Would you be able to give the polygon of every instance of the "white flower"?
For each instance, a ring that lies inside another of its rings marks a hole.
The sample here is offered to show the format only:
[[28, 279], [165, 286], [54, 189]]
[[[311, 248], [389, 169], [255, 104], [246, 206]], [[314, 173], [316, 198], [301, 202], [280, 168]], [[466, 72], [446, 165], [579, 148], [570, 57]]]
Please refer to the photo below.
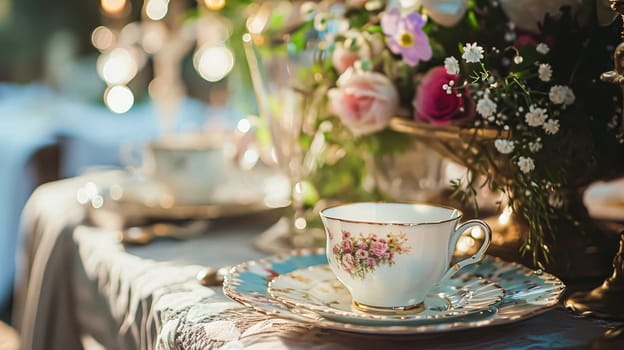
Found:
[[516, 55], [513, 60], [515, 64], [519, 64], [523, 63], [523, 57], [519, 55]]
[[476, 108], [477, 111], [482, 117], [487, 118], [493, 115], [496, 111], [497, 106], [496, 103], [491, 100], [488, 95], [486, 95], [478, 101]]
[[514, 142], [510, 140], [502, 139], [497, 139], [494, 144], [496, 149], [501, 153], [504, 154], [508, 154], [514, 151]]
[[538, 139], [534, 142], [529, 142], [528, 146], [529, 150], [533, 153], [535, 153], [541, 150], [543, 146], [540, 139]]
[[558, 120], [550, 119], [543, 124], [543, 128], [546, 133], [547, 134], [552, 135], [556, 134], [559, 130], [560, 126]]
[[463, 48], [463, 52], [462, 57], [466, 62], [471, 63], [477, 63], [481, 61], [484, 57], [483, 52], [484, 54], [484, 50], [483, 47], [477, 45], [476, 41], [475, 43], [470, 44], [470, 43], [466, 44]]
[[445, 68], [447, 73], [452, 75], [456, 75], [459, 74], [460, 70], [459, 63], [457, 59], [455, 57], [451, 56], [452, 57], [447, 57], [444, 62]]
[[550, 50], [550, 49], [548, 45], [544, 43], [539, 43], [536, 47], [536, 51], [541, 54], [544, 55], [548, 54]]
[[573, 92], [568, 86], [555, 85], [550, 88], [549, 94], [549, 98], [552, 103], [557, 104], [562, 104], [566, 106], [573, 104], [575, 100], [575, 96]]
[[538, 75], [539, 79], [545, 82], [547, 82], [551, 80], [552, 76], [552, 67], [548, 64], [540, 64], [538, 70]]
[[526, 174], [534, 170], [535, 169], [535, 165], [533, 159], [529, 157], [524, 157], [522, 156], [518, 158], [517, 164], [518, 166], [523, 173]]
[[531, 106], [530, 107], [530, 111], [526, 113], [525, 118], [526, 123], [530, 126], [535, 127], [537, 127], [542, 126], [548, 117], [546, 109], [540, 108], [538, 108], [533, 105]]
[[561, 208], [564, 204], [564, 200], [562, 196], [559, 193], [555, 192], [554, 192], [549, 195], [548, 202], [553, 208]]

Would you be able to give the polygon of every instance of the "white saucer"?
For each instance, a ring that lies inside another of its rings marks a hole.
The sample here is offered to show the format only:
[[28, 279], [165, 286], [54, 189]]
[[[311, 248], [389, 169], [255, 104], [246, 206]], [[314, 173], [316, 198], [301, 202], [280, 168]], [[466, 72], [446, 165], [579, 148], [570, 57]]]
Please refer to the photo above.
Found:
[[317, 265], [280, 275], [271, 281], [268, 286], [268, 291], [274, 299], [294, 308], [315, 312], [329, 319], [345, 322], [364, 324], [395, 324], [441, 321], [485, 310], [503, 300], [504, 290], [494, 283], [473, 274], [462, 274], [447, 281], [426, 296], [422, 309], [414, 313], [378, 314], [360, 311], [353, 307], [351, 296], [343, 284], [338, 281], [328, 265]]

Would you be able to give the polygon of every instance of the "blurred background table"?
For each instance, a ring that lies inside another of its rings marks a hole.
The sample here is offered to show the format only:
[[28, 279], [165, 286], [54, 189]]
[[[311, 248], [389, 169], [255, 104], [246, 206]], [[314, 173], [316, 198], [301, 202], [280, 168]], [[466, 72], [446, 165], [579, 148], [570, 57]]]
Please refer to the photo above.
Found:
[[306, 325], [261, 314], [226, 298], [219, 287], [204, 287], [197, 282], [196, 275], [203, 267], [230, 265], [264, 256], [250, 245], [253, 238], [277, 219], [279, 213], [271, 212], [229, 220], [217, 220], [206, 233], [190, 240], [180, 241], [161, 239], [144, 246], [124, 246], [115, 239], [118, 231], [90, 226], [85, 217], [85, 210], [76, 202], [76, 191], [88, 181], [111, 181], [111, 173], [102, 172], [50, 183], [39, 187], [29, 200], [23, 214], [24, 254], [25, 269], [16, 295], [15, 322], [22, 334], [23, 349], [73, 349], [102, 347], [109, 349], [206, 349], [224, 347], [228, 349], [250, 348], [259, 349], [304, 348], [381, 348], [391, 343], [394, 348], [447, 348], [470, 349], [509, 348], [525, 349], [534, 348], [622, 348], [623, 342], [608, 342], [601, 336], [609, 329], [623, 325], [575, 316], [559, 307], [529, 320], [510, 325], [435, 335], [393, 337], [344, 333], [314, 328]]

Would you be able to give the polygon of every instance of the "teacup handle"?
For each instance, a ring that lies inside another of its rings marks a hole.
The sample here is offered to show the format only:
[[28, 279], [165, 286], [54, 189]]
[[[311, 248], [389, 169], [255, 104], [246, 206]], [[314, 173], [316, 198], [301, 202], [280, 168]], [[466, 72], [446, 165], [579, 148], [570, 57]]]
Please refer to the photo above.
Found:
[[449, 262], [452, 258], [452, 256], [459, 238], [466, 231], [475, 227], [480, 227], [484, 233], [484, 240], [481, 247], [475, 254], [470, 257], [460, 261], [451, 266], [443, 276], [441, 281], [444, 281], [450, 278], [459, 270], [464, 267], [481, 261], [485, 252], [490, 245], [491, 237], [491, 229], [483, 220], [470, 220], [458, 226], [452, 235], [449, 246]]

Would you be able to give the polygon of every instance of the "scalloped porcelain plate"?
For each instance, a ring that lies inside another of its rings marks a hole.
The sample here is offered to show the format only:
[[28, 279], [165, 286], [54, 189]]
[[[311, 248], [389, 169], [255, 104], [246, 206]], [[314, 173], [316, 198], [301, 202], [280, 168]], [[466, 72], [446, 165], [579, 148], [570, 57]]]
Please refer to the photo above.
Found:
[[268, 291], [274, 299], [288, 306], [316, 312], [329, 319], [345, 322], [376, 325], [389, 324], [418, 323], [454, 318], [487, 309], [502, 300], [504, 296], [504, 290], [492, 282], [471, 273], [460, 274], [450, 279], [427, 295], [424, 301], [422, 309], [415, 313], [377, 314], [359, 311], [352, 306], [352, 299], [347, 289], [337, 279], [328, 265], [316, 265], [277, 276], [268, 285]]
[[297, 270], [319, 265], [327, 265], [327, 260], [324, 250], [301, 250], [286, 254], [278, 255], [263, 259], [250, 261], [233, 267], [225, 278], [223, 286], [224, 293], [230, 298], [263, 313], [312, 325], [317, 327], [352, 332], [384, 334], [419, 334], [444, 332], [505, 324], [527, 319], [548, 310], [557, 304], [566, 286], [557, 278], [547, 273], [539, 273], [518, 264], [504, 261], [497, 258], [487, 257], [479, 264], [472, 265], [460, 270], [459, 274], [469, 273], [480, 276], [495, 283], [504, 289], [505, 295], [502, 301], [488, 309], [449, 319], [434, 319], [424, 323], [384, 324], [364, 324], [327, 318], [315, 311], [282, 303], [269, 294], [268, 284], [277, 277]]

